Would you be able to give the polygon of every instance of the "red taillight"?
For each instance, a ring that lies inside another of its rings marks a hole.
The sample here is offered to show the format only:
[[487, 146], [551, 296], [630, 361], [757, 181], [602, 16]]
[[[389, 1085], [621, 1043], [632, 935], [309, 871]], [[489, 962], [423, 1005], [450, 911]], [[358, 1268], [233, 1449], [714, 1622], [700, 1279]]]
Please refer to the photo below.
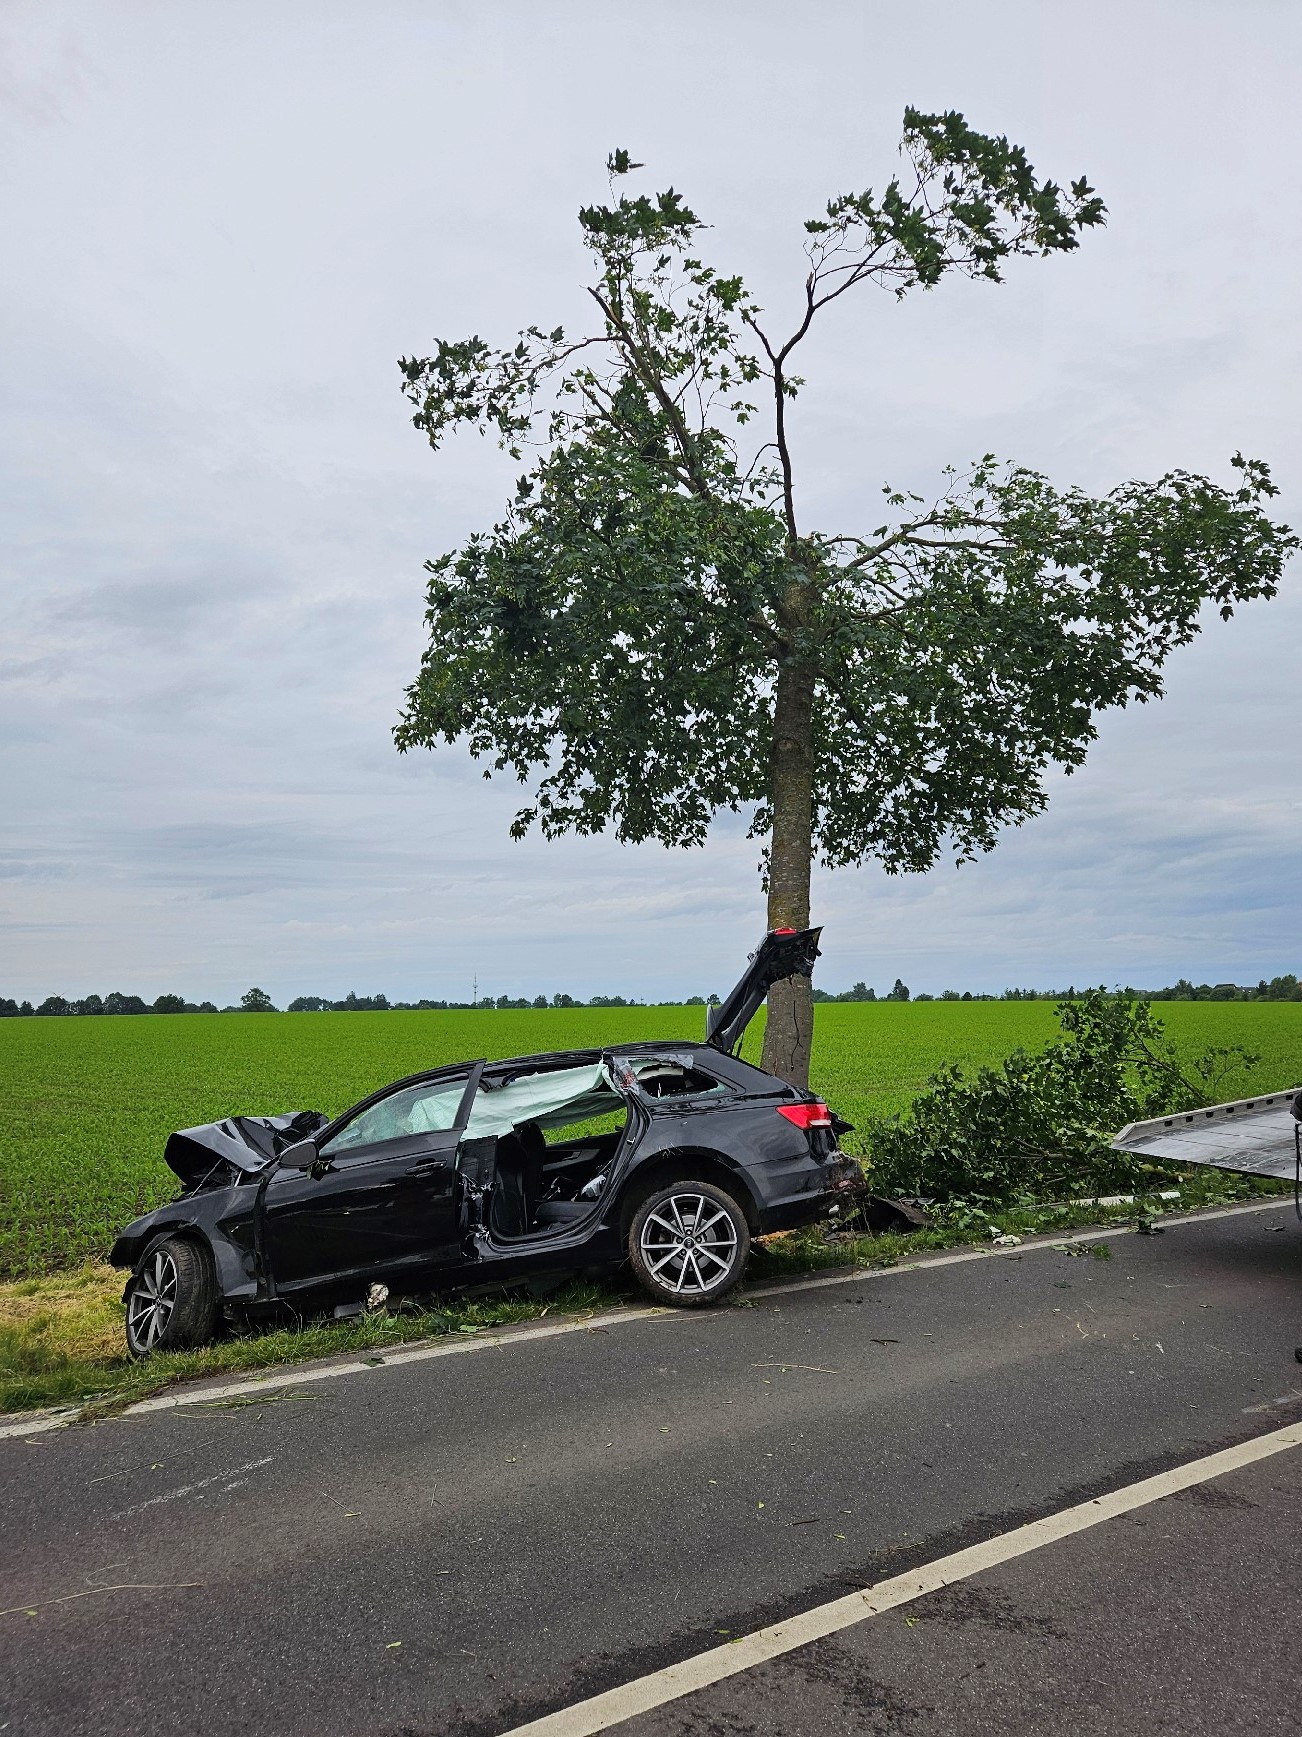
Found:
[[793, 928], [779, 928], [772, 931], [773, 935], [779, 935], [783, 936], [795, 934], [797, 931]]
[[778, 1106], [778, 1113], [796, 1126], [805, 1130], [831, 1127], [831, 1118], [827, 1105], [819, 1100], [812, 1103]]

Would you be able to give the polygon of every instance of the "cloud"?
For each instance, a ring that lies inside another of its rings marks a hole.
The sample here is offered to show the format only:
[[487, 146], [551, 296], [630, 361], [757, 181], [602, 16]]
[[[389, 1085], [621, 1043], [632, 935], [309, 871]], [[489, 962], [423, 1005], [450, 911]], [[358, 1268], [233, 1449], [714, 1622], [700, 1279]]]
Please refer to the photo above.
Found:
[[[279, 998], [364, 984], [395, 996], [467, 994], [472, 976], [500, 991], [701, 993], [727, 984], [764, 924], [755, 844], [726, 816], [703, 851], [626, 850], [609, 839], [510, 842], [519, 788], [483, 777], [459, 747], [398, 759], [390, 732], [422, 651], [423, 563], [498, 515], [515, 467], [472, 436], [433, 456], [409, 424], [394, 359], [466, 332], [507, 339], [524, 322], [586, 319], [575, 207], [602, 191], [605, 153], [622, 140], [708, 217], [710, 256], [745, 272], [778, 325], [799, 307], [802, 221], [833, 193], [888, 177], [903, 103], [963, 107], [975, 124], [1018, 137], [1046, 172], [1091, 175], [1110, 206], [1109, 226], [1068, 259], [1015, 263], [1003, 287], [948, 282], [932, 295], [845, 303], [812, 345], [791, 427], [806, 521], [830, 529], [871, 523], [882, 481], [931, 490], [943, 465], [992, 449], [1093, 489], [1181, 464], [1221, 475], [1237, 446], [1275, 464], [1283, 516], [1302, 519], [1296, 306], [1302, 244], [1273, 218], [1292, 198], [1292, 94], [1302, 63], [1302, 18], [1261, 0], [1237, 11], [1102, 4], [1086, 37], [1051, 8], [1003, 0], [991, 10], [813, 7], [813, 26], [793, 38], [778, 5], [662, 6], [654, 34], [630, 8], [316, 8], [313, 21], [204, 3], [174, 13], [54, 1], [9, 11], [0, 207], [9, 246], [0, 273], [6, 392], [0, 411], [0, 809], [6, 817], [4, 994], [173, 989], [226, 1001], [256, 977]], [[1052, 782], [1051, 808], [974, 866], [895, 880], [872, 868], [817, 877], [826, 982], [931, 987], [1268, 975], [1295, 968], [1302, 848], [1297, 759], [1302, 613], [1294, 589], [1178, 654], [1162, 704], [1106, 717], [1087, 768]]]

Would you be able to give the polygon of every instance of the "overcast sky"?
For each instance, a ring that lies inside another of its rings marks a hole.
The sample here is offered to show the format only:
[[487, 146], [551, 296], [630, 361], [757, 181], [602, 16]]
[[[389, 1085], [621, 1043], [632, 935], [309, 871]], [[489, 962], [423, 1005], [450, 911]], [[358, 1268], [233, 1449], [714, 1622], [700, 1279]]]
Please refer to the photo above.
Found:
[[[1283, 517], [1302, 523], [1298, 119], [1302, 10], [1291, 0], [1057, 3], [661, 0], [481, 0], [16, 4], [0, 4], [0, 733], [0, 994], [174, 991], [225, 1002], [256, 981], [274, 996], [385, 991], [391, 998], [547, 991], [670, 997], [725, 989], [765, 925], [753, 844], [733, 825], [696, 853], [507, 837], [518, 788], [488, 784], [460, 748], [398, 758], [389, 735], [422, 649], [423, 564], [498, 514], [513, 470], [489, 444], [465, 435], [436, 457], [410, 426], [395, 361], [446, 338], [583, 319], [577, 206], [605, 195], [604, 156], [624, 144], [711, 223], [710, 258], [741, 271], [779, 325], [800, 291], [802, 222], [832, 195], [890, 178], [904, 105], [951, 108], [1024, 144], [1041, 173], [1092, 179], [1111, 214], [1073, 256], [1013, 263], [1003, 288], [956, 280], [904, 304], [868, 292], [825, 321], [793, 427], [806, 521], [831, 531], [871, 525], [883, 480], [929, 491], [943, 465], [991, 450], [1095, 490], [1180, 465], [1226, 480], [1236, 447], [1273, 464]], [[872, 868], [817, 878], [824, 986], [1000, 989], [1007, 985], [1257, 978], [1302, 965], [1302, 614], [1296, 568], [1284, 595], [1208, 632], [1171, 663], [1166, 701], [1107, 718], [1087, 768], [1053, 784], [1050, 809], [976, 865], [891, 880]]]

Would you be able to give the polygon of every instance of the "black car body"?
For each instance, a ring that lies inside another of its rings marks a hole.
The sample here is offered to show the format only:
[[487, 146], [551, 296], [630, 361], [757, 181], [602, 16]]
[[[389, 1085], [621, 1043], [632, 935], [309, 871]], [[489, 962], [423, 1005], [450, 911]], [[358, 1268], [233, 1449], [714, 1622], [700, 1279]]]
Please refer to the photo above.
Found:
[[[112, 1264], [132, 1270], [126, 1289], [129, 1344], [134, 1354], [208, 1338], [223, 1317], [239, 1324], [291, 1310], [298, 1315], [356, 1311], [375, 1285], [394, 1295], [470, 1291], [631, 1262], [638, 1279], [658, 1299], [688, 1305], [711, 1301], [740, 1280], [751, 1236], [797, 1226], [829, 1213], [859, 1182], [858, 1166], [840, 1153], [827, 1106], [732, 1053], [772, 983], [813, 969], [819, 930], [767, 934], [733, 993], [709, 1014], [706, 1040], [649, 1042], [447, 1066], [396, 1081], [332, 1120], [313, 1110], [268, 1117], [239, 1116], [171, 1135], [164, 1156], [186, 1185], [177, 1199], [128, 1225], [112, 1248]], [[623, 1125], [583, 1132], [601, 1117]]]

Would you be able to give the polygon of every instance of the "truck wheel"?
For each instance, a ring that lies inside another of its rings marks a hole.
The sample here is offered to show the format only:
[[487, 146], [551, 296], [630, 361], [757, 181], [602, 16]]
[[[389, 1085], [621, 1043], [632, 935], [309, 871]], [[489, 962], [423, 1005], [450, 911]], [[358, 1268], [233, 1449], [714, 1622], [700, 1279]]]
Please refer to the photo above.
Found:
[[138, 1359], [158, 1351], [183, 1349], [206, 1342], [214, 1333], [219, 1301], [215, 1269], [209, 1250], [186, 1238], [170, 1238], [154, 1246], [131, 1279], [126, 1296], [126, 1336], [129, 1353]]
[[629, 1233], [629, 1259], [638, 1282], [658, 1302], [680, 1307], [697, 1307], [714, 1301], [735, 1287], [744, 1273], [750, 1246], [749, 1228], [742, 1208], [730, 1194], [711, 1183], [687, 1180], [661, 1188], [648, 1197], [635, 1213]]

